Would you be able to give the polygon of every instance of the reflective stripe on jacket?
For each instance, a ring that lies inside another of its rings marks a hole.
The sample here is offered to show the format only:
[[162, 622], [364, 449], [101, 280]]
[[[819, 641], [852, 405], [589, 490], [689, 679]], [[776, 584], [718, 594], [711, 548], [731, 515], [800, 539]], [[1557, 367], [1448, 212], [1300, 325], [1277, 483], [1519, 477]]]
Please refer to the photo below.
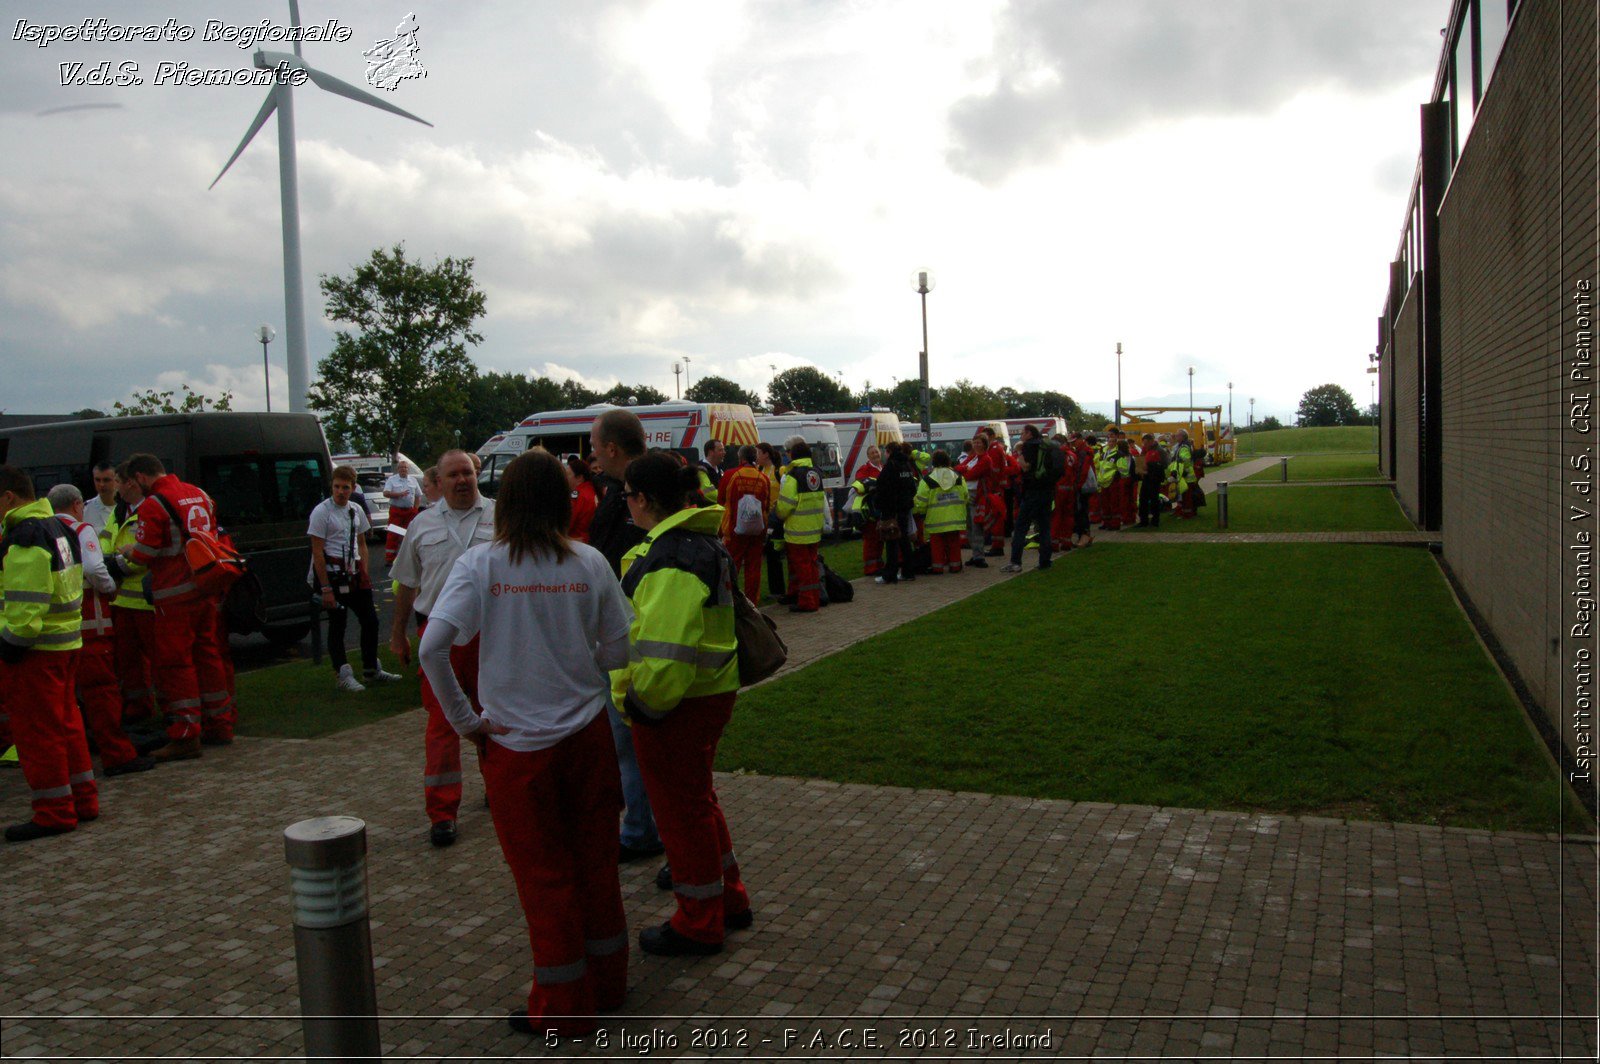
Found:
[[967, 503], [969, 495], [965, 482], [955, 470], [949, 467], [936, 467], [920, 481], [913, 508], [914, 513], [924, 517], [924, 528], [928, 535], [965, 530], [967, 523]]
[[0, 585], [4, 594], [4, 606], [0, 618], [0, 641], [15, 653], [15, 648], [60, 651], [77, 650], [82, 644], [80, 631], [83, 578], [80, 542], [44, 500], [36, 500], [12, 509], [4, 518], [5, 549], [0, 558]]
[[735, 691], [739, 685], [734, 621], [732, 564], [716, 537], [722, 517], [721, 506], [683, 509], [661, 521], [625, 558], [622, 586], [636, 613], [629, 632], [629, 665], [612, 673], [613, 700], [630, 720], [648, 722], [661, 720], [684, 699]]
[[781, 483], [776, 513], [785, 525], [785, 540], [801, 546], [820, 542], [825, 520], [825, 504], [821, 476], [814, 468], [811, 458], [802, 458], [791, 462]]
[[108, 523], [106, 532], [111, 538], [111, 545], [105, 552], [108, 558], [116, 558], [119, 571], [127, 573], [120, 581], [112, 604], [116, 607], [146, 611], [154, 611], [154, 605], [145, 598], [144, 585], [147, 569], [118, 554], [119, 548], [135, 543], [137, 519], [136, 513], [131, 510], [119, 524], [114, 518]]

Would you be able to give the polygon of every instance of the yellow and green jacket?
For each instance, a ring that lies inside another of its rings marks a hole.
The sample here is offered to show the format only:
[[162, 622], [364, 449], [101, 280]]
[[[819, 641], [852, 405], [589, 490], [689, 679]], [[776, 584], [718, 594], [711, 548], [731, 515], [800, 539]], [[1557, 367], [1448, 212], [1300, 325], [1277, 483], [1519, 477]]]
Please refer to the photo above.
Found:
[[784, 522], [786, 542], [798, 545], [808, 545], [820, 542], [825, 520], [825, 498], [821, 477], [810, 458], [800, 458], [790, 463], [781, 482], [776, 510], [778, 518]]
[[1173, 447], [1170, 462], [1170, 477], [1175, 483], [1177, 490], [1180, 495], [1195, 481], [1193, 459], [1193, 449], [1189, 442], [1180, 442]]
[[125, 518], [120, 522], [113, 516], [108, 520], [106, 529], [101, 533], [103, 551], [109, 566], [115, 564], [113, 574], [118, 580], [118, 588], [112, 604], [117, 607], [153, 612], [155, 606], [145, 598], [144, 582], [148, 569], [118, 554], [118, 549], [134, 542], [138, 519], [134, 508], [130, 508]]
[[927, 535], [965, 530], [967, 523], [967, 505], [969, 493], [964, 480], [952, 467], [935, 467], [920, 480], [912, 511], [923, 518]]
[[721, 506], [682, 509], [657, 525], [622, 559], [622, 587], [636, 611], [629, 633], [629, 664], [611, 675], [614, 702], [630, 721], [648, 724], [665, 718], [683, 699], [737, 691], [739, 684], [734, 616], [732, 564], [717, 538], [723, 513]]
[[47, 500], [36, 500], [17, 507], [6, 514], [3, 523], [4, 545], [0, 560], [0, 588], [5, 600], [0, 616], [0, 656], [15, 662], [28, 650], [69, 651], [82, 647], [80, 628], [83, 581], [81, 547], [76, 537], [55, 515]]

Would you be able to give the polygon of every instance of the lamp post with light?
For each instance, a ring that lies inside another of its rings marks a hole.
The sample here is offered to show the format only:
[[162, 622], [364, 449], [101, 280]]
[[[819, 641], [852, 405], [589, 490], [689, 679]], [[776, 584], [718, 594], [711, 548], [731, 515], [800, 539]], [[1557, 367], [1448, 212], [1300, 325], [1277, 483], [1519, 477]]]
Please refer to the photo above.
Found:
[[921, 409], [922, 417], [921, 428], [924, 440], [931, 439], [931, 406], [929, 384], [928, 330], [927, 323], [926, 296], [934, 288], [935, 279], [931, 270], [922, 268], [912, 274], [912, 284], [921, 297], [923, 343], [919, 358], [921, 393]]
[[1193, 413], [1194, 400], [1193, 393], [1193, 385], [1194, 369], [1192, 366], [1188, 368], [1189, 386], [1189, 399], [1190, 413]]
[[261, 343], [263, 350], [263, 369], [267, 412], [271, 412], [270, 397], [270, 365], [268, 353], [268, 346], [277, 333], [268, 324], [261, 324], [256, 332], [257, 339]]
[[1114, 424], [1121, 427], [1122, 421], [1122, 378], [1121, 371], [1122, 349], [1121, 343], [1117, 341], [1116, 346], [1117, 378], [1117, 396], [1115, 406]]

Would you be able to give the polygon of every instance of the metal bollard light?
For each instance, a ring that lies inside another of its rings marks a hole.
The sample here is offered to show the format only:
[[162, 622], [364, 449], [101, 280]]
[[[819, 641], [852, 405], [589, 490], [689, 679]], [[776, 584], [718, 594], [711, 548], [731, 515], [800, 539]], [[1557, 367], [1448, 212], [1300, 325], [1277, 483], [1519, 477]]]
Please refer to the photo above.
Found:
[[1218, 487], [1217, 512], [1219, 529], [1227, 529], [1229, 517], [1228, 511], [1229, 503], [1229, 485], [1227, 481], [1220, 481]]
[[306, 1057], [381, 1059], [368, 906], [366, 870], [366, 826], [362, 820], [344, 815], [303, 820], [284, 831], [285, 852], [290, 871], [298, 981]]
[[1288, 479], [1288, 464], [1289, 458], [1283, 455], [1280, 459], [1281, 478], [1282, 482], [1287, 483]]

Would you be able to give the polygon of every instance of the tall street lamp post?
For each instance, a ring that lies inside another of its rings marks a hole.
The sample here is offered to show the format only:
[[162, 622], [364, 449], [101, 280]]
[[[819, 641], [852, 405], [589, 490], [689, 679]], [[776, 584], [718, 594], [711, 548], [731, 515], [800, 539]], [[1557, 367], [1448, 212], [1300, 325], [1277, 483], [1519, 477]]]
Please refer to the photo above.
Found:
[[266, 411], [271, 412], [270, 395], [270, 365], [268, 353], [268, 345], [277, 333], [267, 324], [261, 324], [258, 329], [256, 335], [263, 348], [263, 367], [266, 398]]
[[1189, 399], [1190, 413], [1193, 413], [1194, 400], [1193, 393], [1193, 385], [1194, 369], [1192, 366], [1188, 368], [1189, 386]]
[[1230, 381], [1227, 386], [1229, 391], [1228, 406], [1228, 425], [1231, 431], [1233, 426], [1232, 417], [1232, 399], [1233, 383]]
[[935, 278], [930, 270], [923, 268], [915, 272], [912, 279], [916, 290], [921, 298], [923, 343], [919, 359], [921, 394], [922, 431], [924, 440], [931, 439], [931, 407], [929, 383], [928, 330], [927, 325], [926, 295], [934, 288]]
[[1249, 421], [1250, 427], [1253, 431], [1253, 411], [1255, 400], [1254, 396], [1249, 399], [1250, 408]]
[[1121, 343], [1117, 341], [1116, 346], [1117, 374], [1117, 396], [1115, 406], [1115, 412], [1114, 423], [1119, 426], [1122, 424], [1122, 380], [1121, 371], [1122, 347]]
[[673, 371], [675, 379], [675, 398], [681, 399], [682, 394], [681, 387], [681, 379], [683, 371], [683, 367], [681, 362], [675, 361], [673, 365]]

